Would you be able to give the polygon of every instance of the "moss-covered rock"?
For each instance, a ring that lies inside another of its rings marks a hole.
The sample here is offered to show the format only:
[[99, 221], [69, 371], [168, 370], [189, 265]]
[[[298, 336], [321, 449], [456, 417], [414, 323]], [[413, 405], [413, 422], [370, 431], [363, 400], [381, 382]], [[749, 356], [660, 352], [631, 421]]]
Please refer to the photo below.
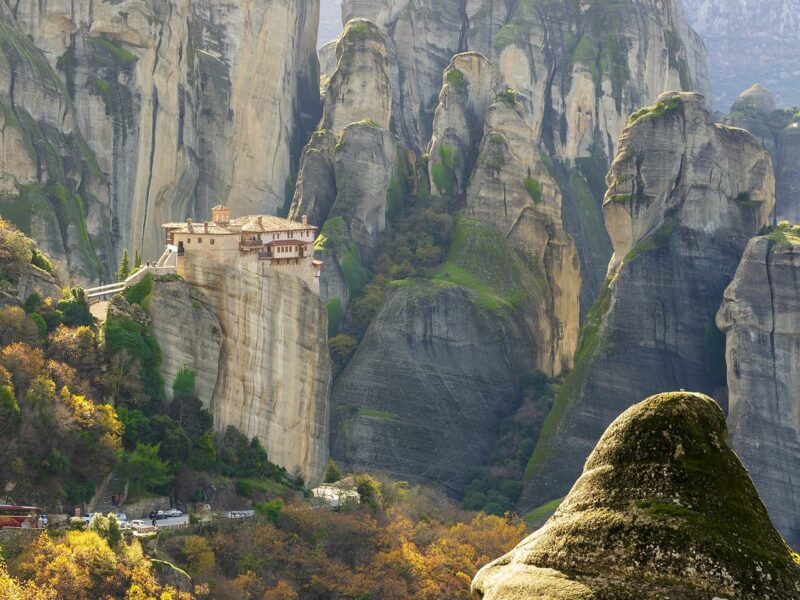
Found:
[[507, 555], [485, 567], [473, 582], [473, 598], [508, 600], [519, 598], [618, 599], [682, 598], [687, 600], [715, 598], [796, 598], [800, 593], [800, 566], [772, 524], [745, 468], [726, 443], [727, 433], [723, 412], [711, 398], [698, 394], [681, 392], [654, 396], [628, 410], [611, 425], [588, 459], [582, 476], [549, 522]]

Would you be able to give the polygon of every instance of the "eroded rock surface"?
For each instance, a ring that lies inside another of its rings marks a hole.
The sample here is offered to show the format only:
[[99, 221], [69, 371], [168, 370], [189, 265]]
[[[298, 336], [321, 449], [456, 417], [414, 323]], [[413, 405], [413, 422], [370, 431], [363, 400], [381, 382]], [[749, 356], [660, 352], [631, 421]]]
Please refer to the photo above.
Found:
[[195, 374], [196, 394], [206, 407], [211, 407], [219, 374], [223, 335], [218, 316], [205, 298], [184, 281], [157, 280], [154, 285], [149, 312], [153, 334], [162, 349], [161, 373], [164, 380], [167, 400], [172, 400], [172, 384], [181, 368], [191, 368]]
[[388, 56], [384, 36], [375, 24], [365, 19], [349, 21], [336, 44], [335, 68], [327, 81], [322, 120], [304, 150], [289, 216], [297, 221], [306, 215], [311, 223], [323, 228], [316, 250], [325, 263], [321, 279], [321, 294], [325, 302], [339, 302], [345, 311], [350, 298], [364, 283], [365, 263], [371, 258], [380, 234], [386, 229], [389, 191], [396, 179], [399, 163], [408, 163], [411, 159], [390, 129], [392, 118], [392, 94]]
[[635, 115], [620, 141], [620, 149], [607, 178], [609, 188], [604, 205], [606, 225], [615, 250], [606, 287], [588, 317], [583, 329], [575, 367], [563, 386], [527, 470], [521, 505], [529, 509], [563, 496], [580, 472], [581, 465], [608, 424], [638, 399], [665, 389], [689, 389], [711, 394], [725, 383], [722, 336], [713, 323], [724, 291], [731, 281], [748, 241], [766, 225], [774, 204], [774, 179], [769, 155], [748, 132], [716, 125], [698, 94], [664, 94], [656, 104]]
[[391, 62], [397, 65], [395, 103], [399, 117], [398, 133], [410, 148], [424, 148], [428, 139], [444, 71], [455, 53], [470, 51], [482, 53], [498, 66], [506, 83], [520, 91], [529, 112], [530, 122], [537, 133], [546, 128], [545, 136], [555, 145], [557, 154], [567, 160], [588, 155], [595, 140], [608, 156], [613, 156], [614, 145], [628, 114], [669, 88], [706, 92], [704, 47], [698, 36], [689, 29], [680, 4], [660, 1], [609, 3], [596, 1], [577, 5], [562, 3], [532, 6], [526, 3], [500, 3], [484, 0], [457, 1], [343, 0], [343, 18], [367, 17], [388, 32]]
[[775, 213], [776, 221], [786, 219], [796, 223], [800, 221], [800, 112], [795, 108], [777, 108], [774, 96], [763, 86], [756, 84], [741, 94], [732, 107], [726, 123], [749, 131], [763, 144], [772, 157], [776, 180], [776, 206]]
[[196, 291], [183, 282], [157, 283], [150, 308], [153, 330], [161, 346], [165, 381], [169, 385], [171, 375], [184, 365], [195, 369], [199, 396], [209, 408], [218, 429], [233, 425], [248, 437], [258, 437], [273, 462], [303, 476], [306, 482], [315, 483], [321, 480], [328, 458], [330, 363], [327, 345], [327, 316], [320, 298], [300, 279], [248, 261], [220, 263], [203, 257], [186, 256], [182, 274]]
[[413, 481], [435, 481], [456, 492], [461, 491], [470, 479], [465, 465], [482, 464], [491, 451], [499, 422], [510, 413], [518, 392], [514, 366], [508, 359], [513, 346], [504, 336], [503, 320], [477, 307], [464, 289], [421, 281], [393, 290], [373, 322], [351, 363], [336, 381], [332, 396], [332, 454], [338, 460], [359, 469], [390, 471], [398, 477]]
[[26, 35], [5, 2], [0, 7], [0, 96], [2, 132], [0, 136], [0, 213], [24, 232], [38, 241], [44, 251], [53, 257], [64, 280], [78, 279], [95, 282], [107, 277], [109, 263], [115, 260], [110, 232], [110, 199], [108, 183], [98, 165], [96, 156], [81, 133], [79, 115], [69, 95], [69, 90], [41, 51]]
[[755, 239], [749, 245], [733, 281], [727, 290], [717, 320], [720, 329], [727, 334], [727, 352], [729, 411], [728, 421], [732, 446], [749, 470], [776, 527], [795, 548], [800, 542], [800, 427], [800, 399], [797, 394], [800, 383], [797, 367], [800, 356], [800, 236], [784, 228], [768, 236]]
[[[114, 248], [100, 258], [113, 265], [123, 248], [143, 250], [146, 257], [157, 258], [162, 244], [160, 224], [203, 213], [222, 201], [239, 214], [274, 212], [286, 204], [286, 191], [307, 133], [317, 122], [319, 114], [316, 42], [320, 0], [241, 1], [135, 0], [47, 0], [3, 5], [3, 28], [18, 28], [23, 39], [29, 35], [44, 54], [36, 68], [57, 74], [58, 85], [69, 92], [50, 122], [66, 133], [86, 140], [83, 151], [97, 158], [76, 157], [72, 164], [95, 170], [105, 189], [91, 192], [98, 200], [90, 206], [91, 195], [78, 190], [86, 203], [89, 235], [110, 235]], [[29, 112], [44, 106], [40, 101], [53, 93], [39, 95], [22, 103]], [[17, 165], [7, 170], [24, 178], [30, 172]], [[71, 219], [70, 227], [79, 228], [80, 220]], [[36, 130], [22, 124], [27, 136]]]
[[800, 566], [772, 524], [753, 484], [738, 457], [727, 445], [725, 417], [713, 399], [699, 394], [675, 393], [652, 397], [626, 411], [609, 427], [587, 460], [582, 474], [557, 511], [544, 527], [522, 542], [516, 549], [482, 569], [472, 583], [474, 600], [504, 600], [557, 598], [564, 600], [681, 598], [688, 600], [707, 600], [711, 598], [794, 598], [800, 594]]

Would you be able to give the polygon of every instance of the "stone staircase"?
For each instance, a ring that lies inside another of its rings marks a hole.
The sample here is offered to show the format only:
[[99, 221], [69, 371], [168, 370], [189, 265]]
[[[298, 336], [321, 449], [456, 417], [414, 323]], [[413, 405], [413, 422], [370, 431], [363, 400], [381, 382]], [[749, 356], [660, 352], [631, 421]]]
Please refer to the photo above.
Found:
[[110, 513], [124, 512], [122, 506], [114, 506], [112, 502], [112, 495], [119, 495], [124, 499], [127, 494], [127, 485], [116, 472], [113, 472], [97, 487], [95, 495], [87, 506], [87, 512], [98, 512], [104, 515]]

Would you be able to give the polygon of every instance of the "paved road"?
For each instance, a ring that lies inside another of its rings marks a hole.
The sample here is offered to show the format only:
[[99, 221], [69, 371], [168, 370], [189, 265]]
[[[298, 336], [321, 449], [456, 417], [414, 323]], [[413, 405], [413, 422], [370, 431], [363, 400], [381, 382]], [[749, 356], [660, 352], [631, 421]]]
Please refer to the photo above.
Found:
[[[159, 528], [180, 526], [189, 524], [189, 515], [184, 515], [179, 517], [157, 520], [156, 523]], [[145, 521], [147, 523], [149, 522], [146, 518]]]

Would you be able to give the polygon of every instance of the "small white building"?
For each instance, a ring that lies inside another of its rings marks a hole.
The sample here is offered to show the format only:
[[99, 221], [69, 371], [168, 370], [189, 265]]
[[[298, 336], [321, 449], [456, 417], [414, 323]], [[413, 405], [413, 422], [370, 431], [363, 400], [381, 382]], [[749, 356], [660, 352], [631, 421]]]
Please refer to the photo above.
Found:
[[314, 246], [318, 228], [308, 224], [306, 216], [299, 222], [268, 215], [253, 215], [232, 219], [230, 209], [221, 205], [213, 208], [210, 221], [197, 223], [190, 219], [183, 223], [164, 223], [166, 245], [177, 253], [177, 273], [182, 274], [182, 263], [188, 255], [200, 256], [205, 260], [221, 262], [237, 257], [247, 260], [260, 261], [270, 267], [296, 276], [304, 280], [315, 292], [319, 293], [319, 279], [322, 263], [314, 258]]

